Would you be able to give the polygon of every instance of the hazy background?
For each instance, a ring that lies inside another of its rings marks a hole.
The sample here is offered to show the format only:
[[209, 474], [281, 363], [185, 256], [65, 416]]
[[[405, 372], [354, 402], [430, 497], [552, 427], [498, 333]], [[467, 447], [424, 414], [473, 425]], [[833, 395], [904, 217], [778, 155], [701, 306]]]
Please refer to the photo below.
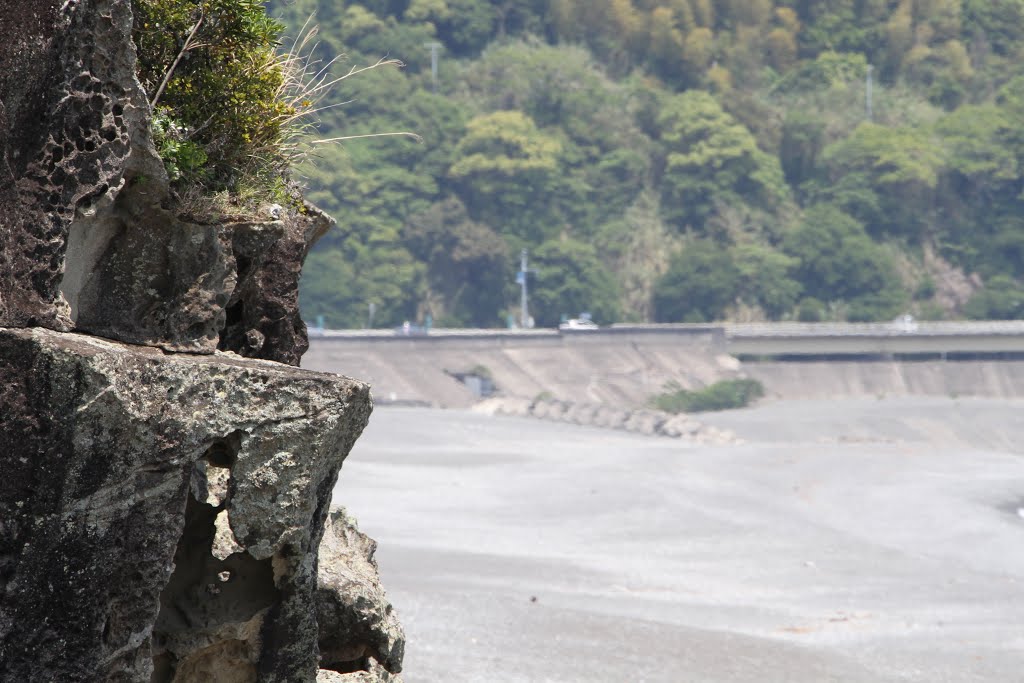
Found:
[[388, 137], [317, 146], [312, 164], [302, 169], [310, 198], [338, 220], [339, 226], [320, 241], [303, 270], [302, 313], [311, 324], [321, 316], [328, 328], [394, 327], [408, 321], [448, 326], [494, 327], [518, 318], [520, 249], [529, 249], [531, 312], [539, 327], [588, 310], [598, 322], [740, 320], [889, 320], [908, 311], [918, 319], [1017, 318], [1024, 314], [1024, 136], [1024, 4], [1016, 0], [801, 1], [781, 0], [272, 0], [268, 11], [286, 22], [285, 36], [295, 36], [314, 12], [321, 59], [339, 58], [338, 75], [386, 56], [406, 63], [403, 69], [380, 69], [347, 79], [321, 104], [346, 103], [320, 113], [320, 138], [414, 130], [424, 141]]

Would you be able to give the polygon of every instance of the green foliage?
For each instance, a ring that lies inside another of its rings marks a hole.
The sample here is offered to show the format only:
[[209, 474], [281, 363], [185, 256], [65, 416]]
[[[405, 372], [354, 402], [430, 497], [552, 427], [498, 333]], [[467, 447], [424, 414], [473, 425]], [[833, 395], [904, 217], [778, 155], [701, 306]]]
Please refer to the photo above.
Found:
[[172, 182], [180, 180], [184, 177], [201, 181], [207, 173], [205, 166], [208, 160], [208, 156], [202, 146], [188, 139], [189, 130], [171, 117], [171, 111], [166, 108], [159, 108], [154, 113], [152, 124], [153, 141], [158, 153], [163, 161], [169, 178]]
[[806, 323], [821, 322], [825, 320], [827, 316], [827, 308], [824, 303], [812, 297], [808, 297], [801, 300], [798, 306], [797, 313], [797, 321]]
[[864, 54], [850, 53], [839, 53], [828, 50], [819, 54], [816, 59], [789, 71], [775, 86], [776, 91], [790, 93], [800, 91], [815, 91], [848, 88], [863, 81], [867, 71], [867, 60]]
[[155, 133], [169, 171], [178, 179], [208, 185], [212, 190], [236, 187], [241, 177], [270, 171], [284, 172], [289, 160], [281, 156], [280, 147], [286, 122], [298, 112], [279, 95], [287, 77], [276, 52], [282, 25], [268, 17], [261, 2], [254, 0], [133, 0], [134, 22], [132, 37], [138, 49], [137, 73], [149, 98], [164, 107], [163, 122], [157, 117]]
[[497, 30], [498, 13], [493, 5], [475, 0], [447, 0], [448, 13], [436, 23], [437, 37], [449, 49], [459, 56], [471, 56], [477, 54], [484, 49]]
[[614, 82], [595, 65], [589, 54], [579, 48], [515, 42], [488, 49], [463, 75], [468, 96], [488, 109], [503, 110], [513, 107], [527, 115], [542, 132], [558, 139], [560, 144], [558, 173], [545, 180], [553, 192], [546, 198], [551, 223], [569, 225], [576, 233], [591, 233], [611, 215], [621, 215], [643, 189], [649, 173], [651, 141], [640, 130], [634, 119], [635, 101], [627, 88]]
[[506, 243], [490, 227], [470, 220], [464, 207], [457, 199], [449, 198], [410, 218], [403, 230], [402, 240], [415, 258], [427, 265], [427, 282], [429, 290], [426, 296], [430, 315], [447, 326], [489, 327], [499, 323], [497, 313], [504, 305], [503, 296], [509, 273]]
[[473, 216], [483, 222], [506, 225], [509, 232], [530, 243], [537, 243], [554, 235], [560, 227], [540, 210], [553, 193], [552, 182], [557, 177], [561, 147], [557, 140], [542, 133], [530, 118], [518, 111], [500, 111], [477, 117], [468, 122], [465, 135], [455, 147], [455, 161], [447, 172]]
[[779, 156], [786, 181], [793, 187], [799, 187], [804, 183], [813, 179], [818, 174], [821, 154], [824, 147], [825, 123], [820, 116], [801, 110], [788, 111], [782, 125]]
[[963, 14], [966, 32], [977, 31], [998, 55], [1011, 56], [1020, 55], [1021, 43], [1024, 38], [1024, 3], [1020, 0], [963, 0]]
[[696, 240], [689, 243], [673, 257], [666, 273], [657, 283], [654, 290], [653, 301], [655, 321], [664, 322], [705, 322], [722, 319], [727, 307], [734, 303], [740, 291], [741, 272], [736, 266], [725, 249], [708, 240]]
[[[342, 324], [364, 325], [369, 298], [378, 302], [380, 325], [428, 314], [452, 324], [495, 325], [517, 305], [514, 259], [522, 247], [562, 265], [530, 280], [538, 320], [553, 325], [561, 315], [599, 307], [581, 293], [597, 291], [608, 316], [631, 320], [711, 320], [737, 315], [783, 319], [886, 319], [911, 307], [918, 316], [941, 299], [921, 293], [919, 282], [940, 273], [921, 255], [930, 252], [990, 283], [967, 311], [1008, 315], [1014, 294], [1006, 284], [1024, 276], [1024, 96], [1024, 0], [388, 0], [271, 0], [292, 36], [315, 9], [325, 60], [342, 55], [354, 65], [393, 55], [409, 66], [344, 82], [329, 104], [346, 104], [320, 113], [325, 136], [413, 129], [425, 138], [421, 146], [386, 137], [320, 149], [316, 167], [303, 170], [310, 197], [336, 215], [341, 227], [321, 241], [303, 289], [304, 307], [328, 311]], [[173, 173], [203, 176], [218, 161], [196, 123], [174, 111], [159, 143]], [[160, 54], [174, 57], [195, 18], [186, 12]], [[431, 76], [429, 42], [441, 43], [437, 84]], [[872, 64], [872, 116], [866, 112], [865, 79]], [[935, 318], [962, 315], [953, 309], [933, 312]], [[594, 247], [586, 256], [572, 244]]]
[[893, 128], [864, 122], [847, 138], [825, 149], [822, 162], [831, 170], [834, 185], [821, 193], [823, 199], [828, 198], [867, 225], [873, 233], [916, 237], [927, 222], [935, 202], [935, 194], [945, 162], [944, 155], [928, 131], [907, 127]]
[[880, 246], [873, 242], [859, 222], [832, 205], [815, 205], [807, 211], [803, 222], [797, 230], [787, 236], [783, 243], [783, 250], [797, 260], [796, 275], [809, 296], [825, 301], [851, 301], [851, 319], [859, 320], [886, 319], [897, 312], [904, 296], [892, 259]]
[[416, 297], [409, 294], [421, 290], [424, 270], [405, 249], [382, 243], [356, 245], [344, 250], [320, 250], [310, 254], [305, 263], [300, 301], [303, 317], [310, 321], [322, 315], [328, 328], [361, 328], [367, 326], [369, 305], [374, 304], [374, 327], [398, 326], [405, 320], [417, 319]]
[[713, 213], [717, 203], [744, 203], [772, 211], [784, 201], [788, 192], [778, 160], [761, 151], [751, 133], [726, 112], [710, 93], [691, 91], [670, 99], [658, 120], [660, 136], [666, 155], [661, 183], [662, 202], [667, 218], [681, 229], [686, 225], [703, 232], [704, 224]]
[[556, 239], [546, 242], [533, 252], [531, 263], [536, 272], [531, 283], [532, 290], [530, 311], [539, 326], [555, 327], [564, 317], [575, 317], [583, 312], [589, 312], [595, 322], [607, 324], [618, 320], [620, 315], [618, 286], [606, 267], [598, 260], [597, 253], [592, 245], [573, 240]]
[[760, 307], [770, 319], [777, 320], [792, 310], [802, 291], [802, 284], [792, 277], [799, 262], [797, 259], [760, 244], [744, 244], [731, 249], [731, 256], [739, 275], [738, 295], [741, 300], [751, 305]]
[[650, 399], [650, 405], [659, 410], [672, 413], [686, 413], [716, 411], [741, 408], [745, 407], [758, 398], [764, 396], [764, 386], [756, 379], [733, 379], [720, 381], [698, 390], [692, 391], [684, 389], [674, 382], [667, 384], [664, 392]]
[[1024, 288], [1016, 281], [1008, 276], [998, 275], [988, 281], [984, 288], [975, 293], [965, 306], [964, 313], [969, 319], [1019, 319], [1024, 318]]

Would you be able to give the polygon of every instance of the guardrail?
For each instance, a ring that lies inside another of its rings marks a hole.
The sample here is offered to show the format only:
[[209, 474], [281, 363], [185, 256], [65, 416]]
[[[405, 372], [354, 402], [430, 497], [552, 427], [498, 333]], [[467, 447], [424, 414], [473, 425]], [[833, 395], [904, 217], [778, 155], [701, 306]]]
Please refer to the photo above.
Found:
[[309, 330], [311, 340], [379, 342], [420, 341], [432, 344], [458, 340], [484, 343], [491, 341], [504, 344], [517, 342], [551, 344], [625, 341], [626, 338], [655, 340], [659, 343], [693, 343], [696, 339], [705, 340], [725, 352], [745, 358], [912, 357], [916, 356], [946, 358], [953, 354], [997, 357], [1001, 354], [1024, 355], [1024, 321], [934, 322], [918, 322], [908, 318], [886, 323], [791, 323], [659, 324], [616, 324], [594, 330], [520, 329], [480, 329], [434, 328], [428, 332], [416, 330], [404, 335], [402, 330]]
[[916, 357], [929, 358], [1014, 356], [1024, 353], [1024, 321], [938, 322], [918, 322], [908, 319], [885, 323], [773, 323], [729, 324], [725, 326], [728, 352], [739, 357], [779, 357], [783, 358], [852, 356], [871, 357]]

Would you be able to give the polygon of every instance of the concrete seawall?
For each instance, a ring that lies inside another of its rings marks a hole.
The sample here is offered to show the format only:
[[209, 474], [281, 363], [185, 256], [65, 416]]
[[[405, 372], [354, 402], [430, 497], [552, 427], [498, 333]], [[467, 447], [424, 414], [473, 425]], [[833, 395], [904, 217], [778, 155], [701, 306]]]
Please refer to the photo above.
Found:
[[745, 362], [742, 366], [745, 375], [759, 380], [764, 384], [768, 398], [799, 399], [824, 399], [846, 397], [922, 396], [1012, 398], [1024, 398], [1024, 361], [965, 361], [831, 361], [809, 362]]
[[303, 359], [303, 368], [352, 375], [370, 383], [375, 401], [412, 403], [459, 408], [470, 406], [480, 398], [453, 375], [471, 373], [489, 376], [502, 395], [533, 399], [539, 396], [578, 402], [639, 406], [671, 380], [687, 387], [697, 387], [737, 373], [740, 363], [725, 353], [721, 329], [708, 327], [671, 335], [645, 332], [595, 335], [591, 333], [561, 334], [553, 332], [411, 337], [311, 337], [309, 350]]
[[[377, 403], [400, 403], [463, 408], [478, 402], [480, 396], [458, 378], [468, 374], [492, 380], [499, 395], [530, 399], [541, 397], [566, 401], [638, 408], [671, 381], [692, 389], [729, 377], [746, 376], [762, 380], [769, 398], [804, 399], [867, 396], [982, 396], [1004, 398], [1024, 397], [1024, 359], [895, 360], [869, 356], [821, 360], [749, 360], [741, 364], [731, 353], [736, 334], [731, 327], [701, 326], [654, 326], [645, 328], [616, 328], [594, 332], [561, 333], [551, 330], [523, 331], [443, 331], [426, 336], [362, 333], [312, 335], [310, 349], [303, 360], [303, 367], [358, 377], [370, 383]], [[1017, 338], [1006, 330], [964, 325], [964, 337], [926, 333], [911, 335], [928, 344], [942, 338], [974, 344], [983, 335], [1015, 344]], [[859, 326], [848, 337], [864, 340], [902, 338], [897, 330]], [[828, 336], [815, 332], [814, 338], [830, 343], [846, 344], [839, 328]], [[748, 330], [744, 349], [749, 351], [751, 334]], [[795, 327], [779, 327], [788, 334]]]

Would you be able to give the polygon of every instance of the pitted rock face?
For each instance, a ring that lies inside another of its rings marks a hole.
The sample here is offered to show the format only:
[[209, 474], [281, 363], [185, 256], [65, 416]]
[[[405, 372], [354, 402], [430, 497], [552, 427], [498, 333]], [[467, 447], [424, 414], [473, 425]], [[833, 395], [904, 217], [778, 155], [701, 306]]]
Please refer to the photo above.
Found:
[[131, 13], [127, 0], [70, 0], [66, 2], [27, 0], [0, 0], [0, 108], [0, 326], [40, 325], [66, 331], [71, 325], [69, 310], [59, 291], [63, 273], [68, 228], [78, 210], [86, 207], [120, 184], [125, 160], [130, 150], [125, 108], [138, 88], [134, 72], [135, 58], [130, 39]]
[[302, 265], [313, 244], [334, 224], [334, 220], [307, 202], [301, 212], [294, 210], [279, 211], [282, 235], [266, 248], [246, 232], [236, 231], [232, 241], [234, 257], [237, 265], [238, 284], [226, 311], [226, 324], [220, 336], [219, 349], [238, 353], [243, 356], [277, 361], [297, 366], [308, 347], [307, 331], [298, 309], [299, 283]]
[[[301, 261], [332, 221], [313, 208], [278, 210], [243, 222], [182, 215], [149, 134], [149, 105], [136, 78], [130, 0], [0, 0], [0, 364], [0, 681], [314, 681], [318, 666], [317, 553], [333, 488], [343, 459], [366, 423], [371, 408], [367, 386], [353, 380], [294, 369], [307, 344], [297, 305]], [[362, 651], [367, 643], [384, 659], [361, 673], [388, 681], [401, 664], [401, 647], [378, 632], [350, 631], [359, 641], [350, 648], [339, 634], [326, 634], [334, 652]]]
[[317, 671], [316, 556], [331, 495], [342, 461], [367, 422], [370, 406], [367, 386], [352, 380], [234, 356], [171, 355], [82, 335], [36, 330], [0, 330], [0, 560], [0, 681], [187, 681], [208, 680], [313, 681]]
[[0, 327], [41, 326], [59, 330], [75, 329], [121, 341], [195, 353], [229, 350], [245, 356], [297, 365], [308, 344], [298, 308], [298, 285], [302, 264], [311, 246], [334, 222], [314, 207], [275, 209], [272, 215], [231, 222], [212, 216], [182, 216], [149, 133], [150, 107], [135, 75], [135, 54], [130, 38], [131, 12], [129, 0], [67, 0], [61, 4], [31, 0], [0, 0], [0, 29], [9, 40], [0, 43]]

